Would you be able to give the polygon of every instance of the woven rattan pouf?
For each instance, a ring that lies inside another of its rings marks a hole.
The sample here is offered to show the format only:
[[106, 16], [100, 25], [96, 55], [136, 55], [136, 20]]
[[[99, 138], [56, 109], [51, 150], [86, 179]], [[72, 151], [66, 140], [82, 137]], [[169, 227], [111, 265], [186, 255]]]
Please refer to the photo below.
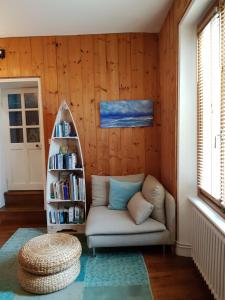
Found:
[[58, 233], [56, 234], [47, 234], [34, 238], [29, 241], [20, 249], [18, 257], [20, 266], [18, 273], [19, 282], [24, 289], [32, 293], [41, 294], [50, 293], [62, 289], [74, 281], [79, 274], [80, 270], [80, 266], [81, 244], [77, 238], [68, 234]]

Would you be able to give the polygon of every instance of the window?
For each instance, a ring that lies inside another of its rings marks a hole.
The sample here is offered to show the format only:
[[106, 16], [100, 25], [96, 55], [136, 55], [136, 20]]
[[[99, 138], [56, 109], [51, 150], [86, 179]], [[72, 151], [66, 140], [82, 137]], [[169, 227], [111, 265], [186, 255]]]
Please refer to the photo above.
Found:
[[225, 86], [224, 64], [225, 58], [225, 31], [224, 26], [225, 20], [224, 5], [219, 8], [215, 8], [209, 20], [205, 25], [198, 33], [198, 160], [197, 164], [198, 168], [198, 186], [199, 192], [210, 198], [225, 207], [225, 120], [225, 94], [224, 96]]

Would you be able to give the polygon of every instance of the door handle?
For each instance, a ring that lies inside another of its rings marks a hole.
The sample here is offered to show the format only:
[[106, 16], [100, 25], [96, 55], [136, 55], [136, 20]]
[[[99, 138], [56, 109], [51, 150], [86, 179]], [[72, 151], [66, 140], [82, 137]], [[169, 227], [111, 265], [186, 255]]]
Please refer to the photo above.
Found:
[[37, 148], [41, 148], [40, 145], [36, 144], [35, 147]]

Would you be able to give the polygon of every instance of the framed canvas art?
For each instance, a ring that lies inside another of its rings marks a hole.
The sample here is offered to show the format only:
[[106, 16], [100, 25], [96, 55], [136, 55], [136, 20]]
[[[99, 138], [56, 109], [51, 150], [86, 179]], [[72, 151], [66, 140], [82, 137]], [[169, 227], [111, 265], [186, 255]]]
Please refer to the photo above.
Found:
[[103, 128], [130, 127], [148, 127], [153, 125], [153, 100], [117, 100], [113, 101], [100, 101], [100, 127]]

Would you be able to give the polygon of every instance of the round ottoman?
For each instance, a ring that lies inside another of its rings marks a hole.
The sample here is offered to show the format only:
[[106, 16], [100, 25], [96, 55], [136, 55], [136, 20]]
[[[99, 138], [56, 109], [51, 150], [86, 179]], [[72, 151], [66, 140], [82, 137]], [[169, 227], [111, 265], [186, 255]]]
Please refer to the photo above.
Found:
[[57, 291], [66, 287], [74, 281], [77, 277], [80, 271], [80, 262], [77, 262], [79, 263], [73, 265], [67, 269], [63, 271], [58, 273], [45, 276], [43, 275], [41, 276], [32, 274], [24, 270], [20, 267], [19, 266], [18, 275], [19, 281], [22, 288], [27, 291], [32, 293], [39, 294], [44, 294], [51, 293]]
[[80, 270], [80, 257], [82, 249], [79, 240], [75, 237], [71, 235], [62, 233], [58, 233], [54, 234], [47, 234], [36, 237], [27, 242], [20, 250], [19, 253], [18, 258], [20, 266], [18, 273], [19, 282], [24, 289], [32, 293], [43, 294], [50, 293], [62, 289], [74, 281], [79, 274]]

